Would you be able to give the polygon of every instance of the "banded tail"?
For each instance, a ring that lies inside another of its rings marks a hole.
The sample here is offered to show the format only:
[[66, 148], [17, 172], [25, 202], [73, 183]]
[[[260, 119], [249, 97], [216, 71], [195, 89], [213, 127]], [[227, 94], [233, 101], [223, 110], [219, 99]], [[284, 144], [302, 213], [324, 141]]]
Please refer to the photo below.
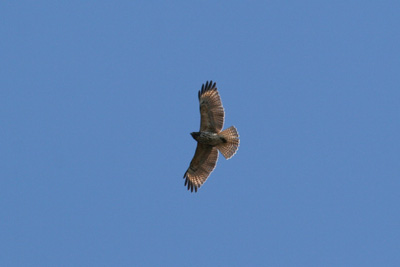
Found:
[[217, 148], [226, 159], [230, 159], [237, 151], [239, 146], [240, 141], [239, 139], [239, 135], [236, 128], [232, 126], [217, 134], [222, 137], [227, 141], [216, 146]]

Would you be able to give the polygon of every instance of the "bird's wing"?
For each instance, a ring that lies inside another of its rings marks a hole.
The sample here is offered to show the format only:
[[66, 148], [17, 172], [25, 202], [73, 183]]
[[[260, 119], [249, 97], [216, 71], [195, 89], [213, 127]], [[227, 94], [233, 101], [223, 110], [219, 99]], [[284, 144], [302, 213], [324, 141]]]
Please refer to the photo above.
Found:
[[197, 192], [197, 190], [207, 179], [215, 167], [218, 159], [218, 152], [217, 148], [199, 143], [198, 142], [195, 154], [192, 160], [188, 169], [185, 173], [183, 178], [185, 179], [185, 185], [189, 190]]
[[221, 99], [217, 90], [216, 83], [206, 81], [206, 84], [203, 84], [201, 89], [198, 93], [200, 108], [201, 122], [200, 127], [200, 131], [214, 132], [219, 133], [223, 127], [224, 121], [224, 109], [222, 105]]

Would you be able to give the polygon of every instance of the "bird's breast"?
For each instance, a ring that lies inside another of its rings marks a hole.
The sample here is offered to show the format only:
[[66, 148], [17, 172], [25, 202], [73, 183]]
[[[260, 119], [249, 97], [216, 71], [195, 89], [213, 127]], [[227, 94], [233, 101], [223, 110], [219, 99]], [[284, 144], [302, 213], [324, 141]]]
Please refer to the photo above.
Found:
[[211, 145], [214, 146], [222, 143], [223, 141], [220, 136], [216, 133], [208, 132], [200, 132], [200, 134], [197, 140], [199, 142], [203, 144]]

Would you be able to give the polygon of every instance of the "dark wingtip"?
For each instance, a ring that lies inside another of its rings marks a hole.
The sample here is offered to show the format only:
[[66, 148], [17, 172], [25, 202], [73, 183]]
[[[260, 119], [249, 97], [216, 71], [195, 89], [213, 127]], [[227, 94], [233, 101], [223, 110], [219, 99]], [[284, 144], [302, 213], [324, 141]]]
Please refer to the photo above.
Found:
[[208, 81], [204, 84], [203, 82], [202, 86], [200, 91], [199, 89], [198, 96], [199, 100], [201, 96], [201, 95], [208, 91], [213, 90], [217, 90], [216, 86], [216, 82], [212, 83], [214, 82], [211, 80], [209, 81]]
[[197, 192], [198, 188], [198, 187], [191, 182], [186, 175], [188, 173], [186, 172], [183, 178], [185, 179], [185, 181], [184, 186], [187, 187], [188, 191], [194, 192], [193, 191]]

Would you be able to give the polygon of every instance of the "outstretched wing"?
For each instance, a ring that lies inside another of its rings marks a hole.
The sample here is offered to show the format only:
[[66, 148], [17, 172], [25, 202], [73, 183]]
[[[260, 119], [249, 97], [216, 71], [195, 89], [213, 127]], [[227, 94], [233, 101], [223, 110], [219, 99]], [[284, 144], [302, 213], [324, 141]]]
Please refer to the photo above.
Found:
[[215, 167], [218, 159], [218, 150], [214, 147], [198, 143], [195, 154], [192, 160], [188, 169], [185, 173], [183, 178], [185, 179], [185, 185], [189, 190], [197, 192], [197, 190], [207, 179]]
[[217, 90], [216, 83], [206, 81], [206, 84], [203, 84], [201, 89], [198, 93], [200, 108], [201, 122], [200, 127], [200, 131], [214, 132], [219, 133], [223, 127], [224, 121], [224, 111], [221, 100], [219, 94]]

